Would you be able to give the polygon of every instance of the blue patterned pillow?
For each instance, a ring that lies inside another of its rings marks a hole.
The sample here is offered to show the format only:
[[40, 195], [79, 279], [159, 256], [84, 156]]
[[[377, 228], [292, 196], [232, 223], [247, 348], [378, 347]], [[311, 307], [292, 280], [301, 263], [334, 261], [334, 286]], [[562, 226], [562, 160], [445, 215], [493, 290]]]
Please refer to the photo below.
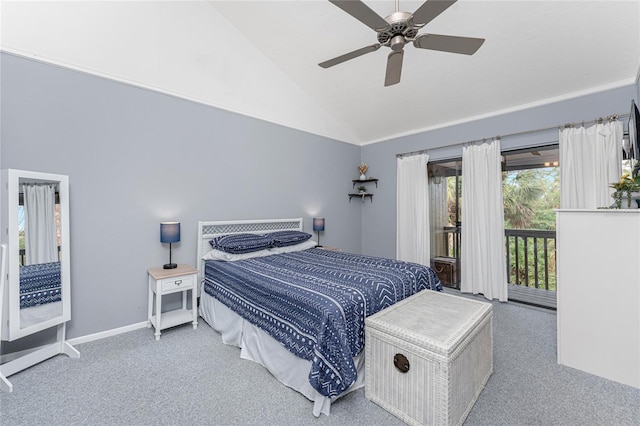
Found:
[[304, 232], [298, 231], [278, 231], [267, 235], [273, 238], [273, 246], [278, 247], [283, 247], [295, 245], [310, 239], [312, 235]]
[[226, 235], [214, 238], [210, 242], [211, 246], [215, 249], [229, 253], [238, 254], [248, 253], [268, 248], [273, 245], [273, 238], [269, 235], [245, 234], [235, 234], [231, 235]]

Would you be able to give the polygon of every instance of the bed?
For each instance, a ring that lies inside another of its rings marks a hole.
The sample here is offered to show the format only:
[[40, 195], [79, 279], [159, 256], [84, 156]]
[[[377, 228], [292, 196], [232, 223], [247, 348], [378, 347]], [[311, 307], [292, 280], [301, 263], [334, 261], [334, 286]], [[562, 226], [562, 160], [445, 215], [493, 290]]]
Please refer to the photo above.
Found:
[[21, 326], [24, 327], [38, 323], [56, 316], [62, 315], [61, 292], [61, 266], [60, 262], [50, 262], [38, 264], [20, 266], [20, 306]]
[[60, 262], [51, 262], [39, 264], [20, 266], [20, 309], [56, 302], [61, 300], [61, 287]]
[[[282, 383], [296, 390], [314, 402], [313, 415], [329, 414], [331, 402], [339, 397], [364, 385], [364, 318], [422, 290], [442, 290], [442, 285], [433, 270], [426, 266], [376, 257], [358, 255], [315, 248], [315, 243], [303, 230], [303, 219], [286, 219], [219, 222], [199, 222], [197, 263], [201, 278], [199, 313], [205, 322], [221, 333], [224, 343], [241, 347], [240, 357], [261, 363]], [[232, 251], [239, 247], [248, 249], [239, 254]], [[235, 245], [225, 246], [232, 239]]]

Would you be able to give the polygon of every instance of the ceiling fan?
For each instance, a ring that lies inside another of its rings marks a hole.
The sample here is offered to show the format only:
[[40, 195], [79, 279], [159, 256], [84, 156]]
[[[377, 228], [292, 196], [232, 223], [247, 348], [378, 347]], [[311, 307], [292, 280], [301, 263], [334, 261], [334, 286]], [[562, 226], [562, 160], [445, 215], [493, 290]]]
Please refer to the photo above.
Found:
[[415, 47], [425, 49], [470, 55], [474, 54], [481, 46], [485, 40], [481, 38], [475, 38], [433, 34], [425, 34], [417, 35], [419, 30], [451, 6], [456, 0], [427, 0], [413, 13], [399, 11], [399, 0], [396, 0], [396, 11], [384, 19], [362, 2], [358, 0], [328, 0], [333, 4], [377, 32], [377, 43], [367, 46], [320, 63], [319, 67], [328, 68], [377, 50], [382, 46], [390, 47], [391, 52], [388, 56], [385, 80], [385, 86], [390, 86], [400, 82], [405, 44], [412, 42]]

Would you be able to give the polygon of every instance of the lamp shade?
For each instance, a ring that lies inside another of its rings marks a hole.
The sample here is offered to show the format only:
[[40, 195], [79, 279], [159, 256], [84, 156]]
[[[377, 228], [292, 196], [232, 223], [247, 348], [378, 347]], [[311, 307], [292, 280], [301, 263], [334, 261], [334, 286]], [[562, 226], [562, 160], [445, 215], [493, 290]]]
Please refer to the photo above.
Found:
[[323, 218], [314, 218], [313, 221], [313, 231], [319, 232], [320, 231], [324, 231], [325, 227], [325, 219]]
[[160, 239], [161, 243], [174, 243], [180, 241], [180, 222], [160, 222]]

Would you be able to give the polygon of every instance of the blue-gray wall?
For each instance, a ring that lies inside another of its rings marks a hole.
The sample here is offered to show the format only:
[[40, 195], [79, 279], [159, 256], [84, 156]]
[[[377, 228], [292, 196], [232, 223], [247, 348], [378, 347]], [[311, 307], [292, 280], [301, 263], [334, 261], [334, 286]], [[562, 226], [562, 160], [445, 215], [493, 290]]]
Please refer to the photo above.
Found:
[[304, 217], [306, 231], [312, 232], [312, 216], [319, 215], [326, 218], [326, 231], [320, 236], [323, 243], [355, 252], [360, 252], [360, 205], [348, 202], [347, 196], [360, 159], [359, 147], [86, 74], [7, 54], [1, 54], [1, 167], [69, 175], [70, 191], [72, 318], [67, 329], [68, 337], [73, 338], [145, 321], [147, 314], [147, 268], [168, 263], [168, 247], [159, 242], [159, 222], [167, 219], [181, 221], [181, 242], [173, 245], [173, 261], [195, 265], [198, 220], [256, 219], [288, 217]]
[[[197, 220], [209, 220], [304, 217], [306, 230], [311, 232], [311, 217], [322, 214], [328, 222], [321, 242], [350, 251], [395, 258], [396, 183], [396, 154], [429, 148], [432, 159], [461, 157], [462, 142], [586, 120], [615, 113], [628, 113], [631, 99], [640, 97], [640, 84], [361, 147], [362, 148], [98, 77], [3, 53], [1, 57], [0, 167], [69, 174], [71, 197], [72, 315], [67, 334], [71, 338], [138, 323], [146, 319], [147, 287], [146, 269], [167, 262], [167, 248], [159, 243], [159, 221], [176, 219], [182, 222], [182, 241], [174, 246], [174, 260], [181, 263], [195, 263]], [[380, 179], [372, 202], [348, 201], [347, 197], [360, 160], [370, 164], [369, 175]], [[502, 140], [503, 149], [557, 142], [557, 129]]]
[[[462, 157], [462, 143], [502, 135], [501, 146], [503, 150], [554, 143], [558, 142], [558, 133], [557, 126], [567, 123], [586, 121], [614, 114], [628, 114], [632, 98], [637, 98], [640, 86], [630, 85], [625, 87], [595, 94], [480, 120], [369, 145], [362, 147], [361, 158], [370, 165], [371, 170], [381, 181], [381, 188], [377, 192], [373, 204], [362, 206], [362, 253], [387, 257], [395, 257], [396, 227], [396, 154], [428, 149], [431, 160], [458, 158]], [[536, 132], [524, 135], [509, 137], [503, 136], [513, 134], [552, 127], [552, 130]], [[464, 102], [464, 100], [452, 100], [452, 102]]]

